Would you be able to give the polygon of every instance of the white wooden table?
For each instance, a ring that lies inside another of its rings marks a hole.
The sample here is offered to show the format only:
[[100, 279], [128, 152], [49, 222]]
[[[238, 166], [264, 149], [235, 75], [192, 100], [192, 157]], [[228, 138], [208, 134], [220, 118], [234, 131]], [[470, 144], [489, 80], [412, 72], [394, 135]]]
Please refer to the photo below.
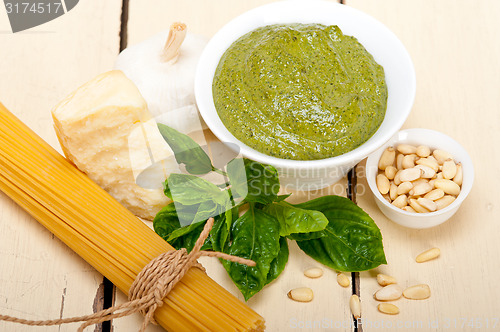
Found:
[[[355, 7], [375, 17], [393, 30], [406, 46], [414, 62], [417, 76], [417, 94], [412, 113], [403, 127], [425, 127], [443, 132], [461, 142], [473, 158], [476, 174], [473, 190], [457, 214], [448, 222], [436, 228], [418, 231], [397, 226], [382, 215], [376, 206], [364, 178], [362, 163], [357, 169], [357, 203], [370, 214], [382, 231], [388, 264], [361, 274], [354, 281], [362, 302], [363, 324], [358, 331], [500, 331], [500, 291], [497, 280], [500, 275], [500, 224], [499, 177], [496, 173], [500, 160], [497, 150], [500, 142], [500, 2], [496, 0], [371, 0], [345, 0], [344, 5]], [[61, 151], [52, 127], [50, 110], [57, 102], [83, 83], [100, 73], [111, 69], [122, 43], [134, 44], [161, 30], [167, 29], [173, 21], [184, 21], [192, 32], [210, 36], [228, 21], [244, 11], [272, 1], [258, 0], [123, 0], [82, 0], [73, 10], [55, 20], [23, 32], [11, 34], [5, 10], [0, 6], [0, 101], [55, 148]], [[87, 314], [102, 308], [105, 294], [109, 301], [123, 302], [125, 298], [119, 293], [112, 297], [113, 289], [104, 292], [103, 277], [4, 195], [0, 193], [0, 313], [32, 319], [45, 319]], [[289, 331], [299, 329], [310, 331], [332, 330], [355, 331], [347, 304], [353, 288], [342, 288], [337, 284], [335, 271], [327, 270], [324, 277], [318, 280], [304, 279], [302, 272], [306, 267], [319, 265], [292, 244], [289, 262], [281, 277], [247, 303], [265, 317], [269, 331]], [[395, 276], [403, 286], [419, 283], [430, 284], [432, 297], [425, 301], [398, 300], [401, 314], [389, 317], [378, 312], [372, 294], [379, 288], [374, 277], [379, 271]], [[238, 297], [238, 292], [216, 259], [202, 259], [208, 274]], [[288, 290], [298, 286], [310, 286], [315, 292], [316, 298], [310, 304], [295, 303], [285, 297]], [[76, 325], [32, 328], [0, 322], [0, 331], [75, 331]], [[418, 253], [433, 246], [441, 248], [442, 255], [438, 260], [418, 265], [414, 259]], [[138, 331], [140, 316], [112, 321], [114, 331]], [[347, 179], [323, 191], [311, 193], [311, 197], [327, 194], [345, 195]], [[147, 331], [162, 331], [160, 327], [150, 326]], [[96, 331], [109, 331], [109, 326], [100, 327]], [[295, 195], [294, 201], [304, 199], [303, 195]], [[122, 15], [122, 8], [128, 8], [128, 15]]]

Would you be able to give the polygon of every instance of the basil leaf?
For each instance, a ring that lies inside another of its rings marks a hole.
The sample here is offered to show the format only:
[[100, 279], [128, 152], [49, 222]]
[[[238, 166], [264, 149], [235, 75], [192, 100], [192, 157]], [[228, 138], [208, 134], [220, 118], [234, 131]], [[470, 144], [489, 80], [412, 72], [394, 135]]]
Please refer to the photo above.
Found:
[[226, 249], [229, 242], [229, 236], [230, 230], [232, 223], [232, 211], [228, 209], [225, 213], [215, 217], [214, 224], [210, 233], [211, 243], [212, 241], [212, 247], [214, 251], [225, 252]]
[[175, 202], [185, 205], [190, 205], [199, 204], [210, 200], [219, 205], [225, 206], [229, 200], [229, 196], [228, 192], [219, 188], [210, 182], [202, 178], [193, 175], [173, 173], [169, 176], [165, 183], [164, 191], [166, 196], [167, 196]]
[[275, 201], [278, 202], [284, 201], [286, 199], [292, 195], [292, 193], [287, 193], [289, 194], [278, 195]]
[[174, 203], [172, 202], [166, 206], [161, 209], [156, 215], [153, 221], [153, 227], [155, 232], [161, 237], [166, 240], [173, 231], [181, 227], [179, 221], [178, 217], [176, 212]]
[[324, 229], [321, 231], [306, 233], [295, 233], [287, 235], [286, 237], [291, 240], [300, 241], [311, 240], [316, 239], [327, 236], [327, 234]]
[[294, 233], [310, 233], [324, 230], [328, 223], [328, 219], [321, 212], [312, 210], [302, 209], [285, 202], [279, 202], [268, 205], [264, 210], [267, 213], [274, 216], [278, 221], [280, 225], [280, 236], [287, 236]]
[[276, 257], [280, 251], [279, 238], [279, 225], [275, 218], [256, 208], [250, 203], [249, 210], [233, 222], [231, 231], [232, 241], [225, 253], [245, 258], [250, 259], [256, 262], [256, 266], [252, 267], [228, 261], [222, 261], [224, 266], [230, 277], [242, 293], [246, 301], [263, 288], [267, 281], [267, 277], [270, 271], [271, 263]]
[[227, 166], [227, 173], [230, 180], [233, 196], [236, 198], [244, 198], [248, 202], [254, 202], [264, 204], [268, 204], [277, 199], [277, 196], [280, 186], [277, 170], [272, 166], [263, 164], [247, 159], [236, 158], [229, 162]]
[[191, 174], [206, 174], [214, 169], [210, 159], [204, 150], [192, 139], [188, 136], [170, 127], [160, 123], [158, 123], [158, 127], [161, 134], [170, 147], [174, 152], [177, 163], [184, 164], [187, 171]]
[[[170, 203], [159, 212], [155, 217], [153, 221], [153, 225], [155, 232], [175, 248], [177, 249], [186, 248], [188, 252], [192, 250], [203, 229], [205, 222], [199, 222], [183, 227], [181, 227], [177, 213], [176, 208], [174, 203]], [[212, 249], [211, 240], [207, 239], [202, 247], [202, 250], [207, 250]]]
[[279, 241], [280, 247], [279, 252], [276, 258], [271, 262], [269, 274], [268, 273], [267, 278], [266, 285], [272, 281], [278, 277], [284, 269], [288, 260], [289, 256], [289, 250], [287, 240], [285, 237], [281, 237]]
[[317, 239], [297, 242], [300, 248], [307, 254], [319, 262], [336, 270], [353, 272], [373, 269], [381, 264], [387, 264], [383, 248], [382, 237], [379, 229], [370, 216], [355, 204], [346, 198], [338, 196], [325, 196], [294, 206], [305, 209], [320, 211], [326, 216], [329, 222], [325, 230], [326, 236]]

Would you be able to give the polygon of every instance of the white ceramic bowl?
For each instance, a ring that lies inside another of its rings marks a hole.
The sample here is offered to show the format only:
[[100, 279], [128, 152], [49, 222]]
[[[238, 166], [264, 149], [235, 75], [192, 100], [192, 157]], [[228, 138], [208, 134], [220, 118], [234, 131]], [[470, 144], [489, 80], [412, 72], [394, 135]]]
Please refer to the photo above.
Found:
[[[410, 228], [421, 229], [433, 227], [438, 225], [444, 222], [453, 216], [465, 199], [471, 190], [474, 178], [474, 171], [472, 162], [470, 157], [464, 148], [457, 142], [445, 134], [435, 131], [427, 129], [415, 128], [400, 131], [378, 150], [368, 157], [366, 163], [366, 175], [368, 184], [375, 198], [375, 202], [384, 215], [396, 223]], [[406, 143], [416, 145], [426, 145], [432, 149], [441, 149], [451, 153], [454, 157], [455, 162], [461, 162], [463, 171], [463, 180], [461, 191], [456, 200], [446, 207], [438, 211], [427, 213], [411, 213], [395, 207], [383, 198], [376, 185], [376, 178], [378, 171], [378, 163], [383, 152], [389, 146], [396, 146], [402, 143]]]
[[[200, 113], [211, 131], [223, 142], [235, 143], [240, 149], [241, 154], [250, 159], [275, 166], [280, 174], [282, 185], [304, 190], [320, 189], [338, 181], [355, 165], [386, 142], [399, 130], [409, 114], [414, 100], [416, 85], [415, 75], [412, 62], [404, 46], [390, 30], [378, 21], [364, 13], [350, 7], [332, 2], [317, 0], [289, 0], [269, 4], [249, 11], [236, 18], [223, 27], [209, 42], [202, 54], [198, 64], [195, 81], [195, 95]], [[318, 23], [328, 25], [338, 25], [345, 35], [355, 36], [374, 57], [376, 61], [384, 67], [388, 89], [387, 111], [383, 122], [377, 132], [366, 142], [350, 152], [332, 158], [305, 161], [281, 159], [263, 154], [249, 147], [238, 140], [226, 129], [219, 117], [214, 104], [212, 93], [212, 84], [215, 71], [221, 57], [228, 47], [241, 36], [259, 27], [279, 23]]]

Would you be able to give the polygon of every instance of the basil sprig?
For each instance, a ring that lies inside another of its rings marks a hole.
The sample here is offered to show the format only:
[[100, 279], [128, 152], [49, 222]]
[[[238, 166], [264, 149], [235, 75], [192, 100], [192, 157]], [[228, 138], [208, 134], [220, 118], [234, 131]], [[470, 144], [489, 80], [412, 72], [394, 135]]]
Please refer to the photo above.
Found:
[[[202, 250], [215, 250], [256, 261], [256, 266], [252, 267], [222, 260], [222, 264], [247, 301], [266, 285], [277, 278], [284, 269], [289, 257], [288, 240], [295, 240], [304, 252], [319, 262], [338, 271], [360, 271], [372, 269], [386, 262], [380, 230], [372, 219], [363, 210], [346, 198], [338, 196], [325, 196], [300, 204], [290, 204], [284, 200], [290, 195], [278, 195], [280, 185], [277, 171], [274, 167], [243, 158], [235, 158], [226, 165], [225, 170], [216, 169], [203, 149], [189, 137], [164, 125], [159, 125], [161, 133], [174, 152], [178, 163], [183, 163], [188, 174], [171, 174], [165, 182], [164, 189], [166, 195], [173, 200], [156, 215], [153, 223], [155, 232], [176, 248], [192, 249], [208, 218], [214, 216], [215, 222]], [[212, 171], [225, 175], [225, 183], [216, 185], [195, 175], [205, 174]]]

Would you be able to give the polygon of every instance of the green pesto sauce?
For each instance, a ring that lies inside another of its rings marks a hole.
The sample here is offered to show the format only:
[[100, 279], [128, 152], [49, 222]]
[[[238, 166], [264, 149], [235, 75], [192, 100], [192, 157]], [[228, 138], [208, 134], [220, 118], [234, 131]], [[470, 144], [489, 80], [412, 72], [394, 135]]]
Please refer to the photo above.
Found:
[[231, 45], [223, 55], [216, 70], [213, 82], [213, 95], [216, 109], [223, 123], [236, 138], [252, 148], [268, 155], [287, 159], [308, 160], [328, 158], [353, 150], [371, 137], [383, 121], [386, 109], [387, 93], [384, 70], [354, 37], [344, 35], [337, 26], [326, 26], [319, 24], [287, 24], [261, 27], [243, 36]]

